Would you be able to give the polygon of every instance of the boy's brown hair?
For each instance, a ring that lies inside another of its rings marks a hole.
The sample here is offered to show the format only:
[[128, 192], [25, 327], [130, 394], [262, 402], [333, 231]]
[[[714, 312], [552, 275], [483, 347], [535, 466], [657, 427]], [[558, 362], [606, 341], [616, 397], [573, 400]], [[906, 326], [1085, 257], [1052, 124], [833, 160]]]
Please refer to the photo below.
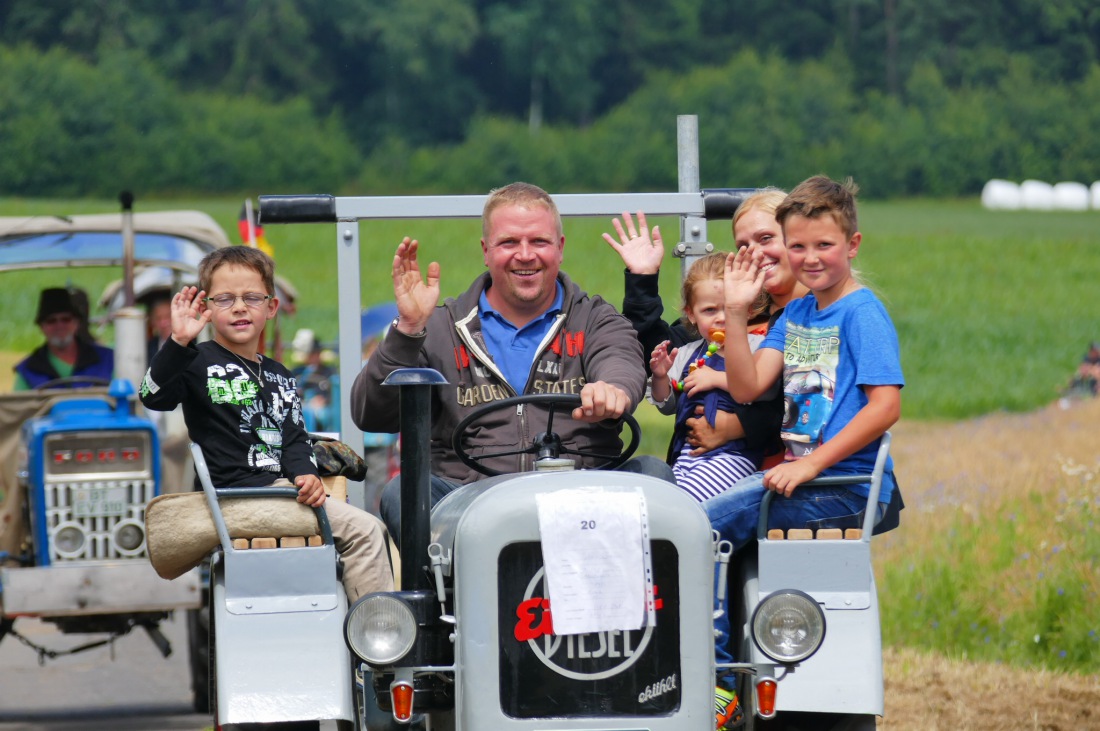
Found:
[[234, 265], [252, 269], [261, 275], [267, 294], [275, 295], [274, 273], [275, 264], [271, 257], [258, 248], [241, 245], [235, 245], [217, 249], [204, 257], [200, 262], [198, 270], [199, 280], [199, 288], [209, 294], [213, 273], [223, 265]]
[[556, 221], [558, 237], [562, 236], [562, 224], [559, 210], [550, 195], [543, 189], [535, 185], [523, 182], [515, 182], [501, 188], [490, 191], [484, 206], [482, 217], [483, 230], [482, 235], [484, 239], [488, 239], [489, 229], [489, 220], [492, 212], [499, 207], [507, 205], [513, 205], [529, 208], [539, 206], [544, 207], [552, 213]]
[[818, 175], [805, 180], [793, 189], [775, 210], [775, 217], [780, 226], [785, 226], [785, 221], [793, 215], [813, 219], [826, 215], [831, 216], [849, 240], [858, 230], [858, 224], [855, 197], [859, 189], [850, 176], [843, 183], [837, 182], [823, 175]]

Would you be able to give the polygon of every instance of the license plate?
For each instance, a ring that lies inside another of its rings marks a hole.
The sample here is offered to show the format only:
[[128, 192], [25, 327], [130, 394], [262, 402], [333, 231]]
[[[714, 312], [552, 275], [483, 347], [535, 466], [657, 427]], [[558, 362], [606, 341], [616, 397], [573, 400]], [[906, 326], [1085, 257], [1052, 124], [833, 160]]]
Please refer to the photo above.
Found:
[[124, 516], [128, 510], [128, 489], [124, 487], [104, 487], [100, 488], [77, 489], [73, 490], [72, 513], [74, 518], [99, 517], [115, 517]]

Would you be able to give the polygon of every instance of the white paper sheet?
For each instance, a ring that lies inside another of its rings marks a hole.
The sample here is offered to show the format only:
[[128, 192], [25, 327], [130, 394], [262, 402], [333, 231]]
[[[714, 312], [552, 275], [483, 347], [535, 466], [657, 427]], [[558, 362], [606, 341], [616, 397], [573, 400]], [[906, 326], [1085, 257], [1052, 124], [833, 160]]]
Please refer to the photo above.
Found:
[[618, 630], [638, 629], [653, 621], [652, 594], [652, 571], [649, 559], [649, 542], [644, 497], [640, 491], [571, 489], [537, 495], [537, 503], [547, 592], [553, 619], [554, 635], [563, 635]]

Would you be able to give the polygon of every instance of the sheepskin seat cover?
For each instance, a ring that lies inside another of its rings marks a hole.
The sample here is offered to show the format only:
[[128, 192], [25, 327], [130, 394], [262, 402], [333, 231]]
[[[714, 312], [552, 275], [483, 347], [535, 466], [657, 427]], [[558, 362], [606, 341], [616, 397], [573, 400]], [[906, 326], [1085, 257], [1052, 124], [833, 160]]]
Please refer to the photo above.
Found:
[[[146, 508], [146, 537], [149, 559], [158, 575], [165, 579], [174, 579], [198, 565], [220, 542], [204, 493], [199, 492], [160, 495], [149, 502]], [[284, 498], [226, 498], [219, 502], [231, 538], [250, 538], [270, 536], [310, 536], [320, 533], [313, 509], [301, 503]]]

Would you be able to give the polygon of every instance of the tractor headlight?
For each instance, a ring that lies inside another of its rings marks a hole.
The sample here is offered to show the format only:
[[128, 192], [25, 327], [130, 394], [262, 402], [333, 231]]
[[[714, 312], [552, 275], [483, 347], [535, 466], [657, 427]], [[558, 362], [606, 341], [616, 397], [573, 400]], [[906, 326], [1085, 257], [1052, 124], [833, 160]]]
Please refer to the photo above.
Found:
[[825, 630], [824, 612], [816, 601], [805, 593], [794, 590], [782, 590], [773, 593], [760, 602], [753, 615], [752, 630], [755, 642], [766, 655], [779, 662], [798, 662], [816, 653], [824, 638]]
[[144, 542], [145, 536], [143, 527], [137, 521], [126, 521], [118, 524], [114, 530], [114, 543], [120, 550], [126, 553], [135, 553], [141, 548]]
[[370, 664], [381, 666], [394, 664], [410, 652], [417, 638], [418, 628], [414, 614], [408, 604], [399, 597], [389, 593], [375, 593], [363, 597], [350, 608], [345, 625], [345, 637], [350, 650]]
[[76, 558], [82, 555], [86, 539], [85, 530], [77, 523], [63, 523], [55, 529], [52, 538], [53, 545], [59, 556], [66, 558]]

